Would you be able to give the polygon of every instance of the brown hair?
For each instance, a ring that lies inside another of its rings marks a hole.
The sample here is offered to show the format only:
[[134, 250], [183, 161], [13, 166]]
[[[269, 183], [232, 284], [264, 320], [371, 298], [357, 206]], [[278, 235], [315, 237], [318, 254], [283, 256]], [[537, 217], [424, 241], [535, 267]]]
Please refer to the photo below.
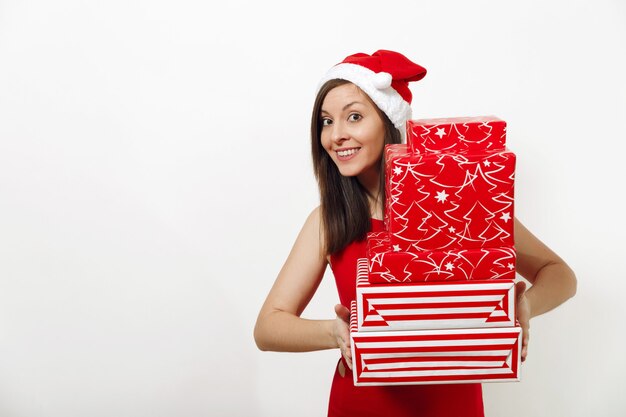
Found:
[[[314, 172], [319, 185], [320, 198], [321, 226], [324, 238], [324, 250], [326, 254], [333, 254], [343, 249], [353, 241], [364, 239], [371, 226], [371, 215], [367, 191], [360, 183], [356, 177], [348, 177], [342, 176], [330, 156], [321, 144], [321, 107], [328, 92], [337, 87], [349, 83], [349, 81], [334, 79], [326, 82], [319, 90], [314, 103], [311, 121], [311, 144]], [[364, 94], [377, 110], [382, 119], [385, 126], [384, 145], [400, 143], [401, 139], [400, 133], [385, 114]], [[381, 157], [379, 191], [378, 195], [369, 196], [375, 200], [380, 199], [383, 203], [383, 212], [385, 197], [384, 157]]]

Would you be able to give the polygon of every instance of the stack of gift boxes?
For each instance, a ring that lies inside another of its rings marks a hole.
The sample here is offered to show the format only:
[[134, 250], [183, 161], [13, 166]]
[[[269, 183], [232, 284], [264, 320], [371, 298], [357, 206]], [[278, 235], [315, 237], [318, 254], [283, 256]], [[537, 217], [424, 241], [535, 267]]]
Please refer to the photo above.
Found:
[[367, 257], [357, 261], [357, 296], [351, 307], [350, 331], [355, 385], [381, 385], [518, 381], [519, 377], [521, 341], [520, 327], [516, 325], [514, 283], [515, 274], [514, 223], [514, 185], [515, 155], [505, 147], [506, 123], [494, 116], [444, 119], [415, 120], [407, 122], [407, 144], [388, 145], [385, 149], [386, 174], [385, 231], [367, 234]]

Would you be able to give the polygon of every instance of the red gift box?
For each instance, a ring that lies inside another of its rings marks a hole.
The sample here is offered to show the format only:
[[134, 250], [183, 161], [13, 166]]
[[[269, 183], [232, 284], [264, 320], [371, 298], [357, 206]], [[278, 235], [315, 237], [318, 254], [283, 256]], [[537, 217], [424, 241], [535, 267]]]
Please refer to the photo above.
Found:
[[429, 154], [403, 153], [401, 148], [394, 149], [395, 145], [389, 145], [386, 154], [386, 202], [385, 225], [390, 234], [391, 244], [397, 246], [397, 250], [410, 252], [513, 246], [514, 212], [514, 182], [515, 156], [512, 152], [506, 151], [478, 154]]
[[392, 245], [388, 232], [375, 232], [368, 234], [366, 251], [369, 263], [369, 280], [372, 284], [391, 283], [425, 282], [463, 280], [515, 279], [515, 272], [516, 254], [513, 247], [508, 246], [474, 249], [461, 249], [441, 251], [431, 251], [411, 252], [401, 251], [401, 245]]
[[[390, 145], [386, 145], [384, 149], [385, 164], [387, 165], [387, 161], [391, 160], [400, 156], [405, 155], [409, 152], [409, 146], [406, 144], [394, 144]], [[385, 183], [386, 190], [385, 209], [385, 213], [389, 213], [390, 207], [393, 201], [389, 195], [389, 173], [387, 168], [385, 172], [386, 178], [386, 185]], [[384, 224], [385, 230], [389, 230], [389, 216], [385, 214], [384, 219]]]
[[506, 135], [506, 122], [494, 116], [480, 116], [478, 117], [465, 117], [411, 120], [407, 122], [407, 142], [413, 152], [422, 153], [428, 152], [435, 153], [441, 152], [464, 153], [504, 150]]
[[357, 329], [362, 332], [373, 331], [408, 330], [483, 327], [515, 326], [514, 280], [468, 281], [437, 282], [433, 283], [412, 283], [400, 285], [373, 285], [368, 278], [368, 259], [362, 258], [357, 261]]
[[521, 328], [519, 327], [456, 329], [400, 331], [358, 332], [357, 323], [356, 302], [353, 301], [351, 319], [351, 344], [354, 384], [358, 386], [369, 385], [389, 385], [519, 381], [520, 375]]
[[355, 385], [381, 385], [519, 381], [521, 331], [515, 321], [515, 265], [513, 205], [515, 155], [505, 148], [506, 123], [493, 117], [418, 120], [407, 122], [408, 144], [386, 145], [385, 150], [385, 231], [367, 234], [367, 258], [358, 260], [356, 298], [351, 307], [351, 335], [354, 378]]

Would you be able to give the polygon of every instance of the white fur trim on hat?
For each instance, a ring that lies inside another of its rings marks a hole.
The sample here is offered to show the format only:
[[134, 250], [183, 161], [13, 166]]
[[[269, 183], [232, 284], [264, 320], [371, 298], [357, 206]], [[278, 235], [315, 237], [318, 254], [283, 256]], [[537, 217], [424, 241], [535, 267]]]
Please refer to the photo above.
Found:
[[406, 123], [411, 117], [411, 107], [396, 90], [391, 87], [392, 78], [390, 74], [383, 72], [377, 73], [363, 66], [349, 63], [340, 63], [329, 70], [322, 79], [318, 86], [318, 91], [325, 82], [334, 79], [341, 79], [349, 81], [356, 85], [367, 94], [370, 98], [388, 117], [401, 134], [403, 139], [405, 138]]

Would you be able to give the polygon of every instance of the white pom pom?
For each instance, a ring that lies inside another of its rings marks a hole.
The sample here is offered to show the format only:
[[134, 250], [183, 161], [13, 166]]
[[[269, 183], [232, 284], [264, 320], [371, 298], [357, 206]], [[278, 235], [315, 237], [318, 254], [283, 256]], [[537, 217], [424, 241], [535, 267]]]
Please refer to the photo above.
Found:
[[385, 89], [391, 86], [392, 78], [391, 74], [390, 74], [386, 72], [381, 72], [374, 75], [373, 82], [374, 87], [380, 90]]

